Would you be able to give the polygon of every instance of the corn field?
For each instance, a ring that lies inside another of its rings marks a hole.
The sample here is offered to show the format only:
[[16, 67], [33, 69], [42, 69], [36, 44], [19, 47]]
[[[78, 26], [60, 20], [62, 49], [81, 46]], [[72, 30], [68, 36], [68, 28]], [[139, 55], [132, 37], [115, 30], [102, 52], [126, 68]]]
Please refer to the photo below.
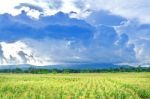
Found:
[[90, 74], [86, 73], [84, 74], [80, 73], [78, 74], [0, 74], [0, 99], [150, 99], [150, 73], [108, 73]]

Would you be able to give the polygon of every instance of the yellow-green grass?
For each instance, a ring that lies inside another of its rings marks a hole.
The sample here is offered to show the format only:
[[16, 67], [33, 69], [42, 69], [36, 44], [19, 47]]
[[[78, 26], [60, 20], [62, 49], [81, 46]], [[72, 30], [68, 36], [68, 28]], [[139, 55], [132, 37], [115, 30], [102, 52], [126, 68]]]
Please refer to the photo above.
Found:
[[106, 73], [88, 74], [84, 73], [86, 74], [0, 74], [0, 99], [150, 99], [150, 73]]

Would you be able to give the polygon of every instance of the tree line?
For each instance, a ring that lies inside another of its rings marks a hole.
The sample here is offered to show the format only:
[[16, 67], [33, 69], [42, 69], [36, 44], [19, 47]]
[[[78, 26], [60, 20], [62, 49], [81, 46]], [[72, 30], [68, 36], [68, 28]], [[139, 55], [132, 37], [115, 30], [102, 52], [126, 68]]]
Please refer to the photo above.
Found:
[[27, 68], [29, 69], [24, 70], [20, 68], [10, 69], [0, 69], [0, 73], [26, 73], [39, 74], [43, 74], [54, 73], [52, 74], [61, 73], [99, 73], [114, 72], [150, 72], [150, 67], [143, 67], [140, 66], [136, 67], [129, 67], [127, 68], [123, 67], [117, 68], [101, 69], [38, 69], [33, 67]]

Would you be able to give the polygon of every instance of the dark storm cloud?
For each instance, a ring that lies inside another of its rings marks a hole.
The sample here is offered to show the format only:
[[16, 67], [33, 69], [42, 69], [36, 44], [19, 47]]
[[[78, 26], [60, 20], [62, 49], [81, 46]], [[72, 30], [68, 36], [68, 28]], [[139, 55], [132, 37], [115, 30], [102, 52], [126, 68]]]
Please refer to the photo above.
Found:
[[[128, 44], [128, 37], [126, 34], [118, 35], [116, 31], [112, 25], [120, 24], [123, 20], [119, 21], [118, 20], [109, 26], [106, 24], [103, 23], [94, 25], [93, 26], [86, 22], [86, 21], [73, 18], [70, 18], [68, 15], [61, 12], [51, 16], [46, 16], [40, 15], [38, 19], [29, 18], [24, 10], [20, 15], [14, 16], [7, 14], [0, 15], [0, 22], [4, 24], [0, 24], [0, 41], [7, 42], [14, 42], [19, 40], [23, 42], [37, 54], [39, 55], [37, 56], [44, 55], [49, 58], [56, 62], [89, 62], [110, 63], [133, 62], [135, 61], [134, 45], [130, 44]], [[33, 57], [29, 55], [28, 55], [23, 51], [21, 51], [17, 53], [22, 60], [22, 62], [26, 63]], [[17, 59], [13, 56], [11, 56], [12, 61]], [[112, 19], [114, 19], [114, 16], [112, 16]]]
[[40, 39], [48, 37], [47, 38], [66, 39], [71, 39], [86, 40], [90, 39], [93, 35], [94, 28], [83, 20], [80, 20], [71, 18], [70, 19], [68, 15], [61, 12], [57, 13], [56, 15], [50, 16], [40, 16], [39, 20], [33, 19], [28, 16], [27, 16], [25, 11], [21, 11], [23, 12], [19, 15], [17, 16], [12, 16], [8, 14], [6, 14], [0, 15], [0, 22], [4, 24], [0, 24], [0, 41], [14, 41], [25, 38]]

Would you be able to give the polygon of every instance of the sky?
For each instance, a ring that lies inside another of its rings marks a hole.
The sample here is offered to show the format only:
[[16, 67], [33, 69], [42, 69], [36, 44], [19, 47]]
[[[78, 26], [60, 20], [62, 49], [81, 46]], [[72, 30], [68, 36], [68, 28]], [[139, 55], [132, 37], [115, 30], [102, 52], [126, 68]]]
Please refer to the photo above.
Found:
[[150, 11], [150, 0], [108, 0], [110, 1], [102, 0], [0, 0], [0, 65], [12, 65], [27, 64], [39, 66], [50, 65], [62, 64], [73, 63], [102, 63], [125, 64], [150, 65]]

